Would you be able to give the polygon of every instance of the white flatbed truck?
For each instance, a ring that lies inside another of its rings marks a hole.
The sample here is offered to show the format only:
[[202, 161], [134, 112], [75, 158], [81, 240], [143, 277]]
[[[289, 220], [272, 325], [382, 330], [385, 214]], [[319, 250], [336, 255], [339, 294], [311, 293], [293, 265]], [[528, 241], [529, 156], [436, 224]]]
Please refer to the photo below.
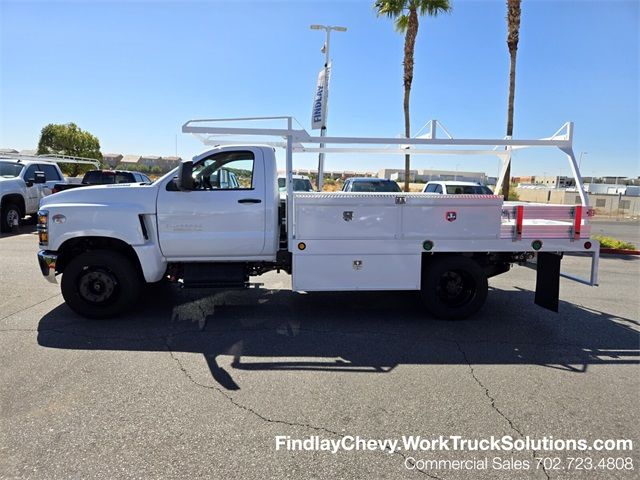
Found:
[[[599, 242], [590, 239], [589, 209], [572, 148], [572, 123], [568, 123], [551, 137], [538, 140], [437, 138], [435, 120], [427, 137], [412, 139], [336, 137], [312, 137], [304, 129], [293, 129], [293, 117], [262, 117], [258, 118], [193, 120], [183, 124], [183, 132], [194, 134], [212, 148], [149, 185], [110, 185], [65, 191], [42, 200], [38, 221], [41, 251], [37, 254], [43, 275], [52, 282], [62, 273], [61, 289], [66, 302], [75, 312], [87, 317], [111, 317], [123, 313], [134, 304], [142, 284], [169, 279], [186, 287], [241, 288], [249, 286], [249, 277], [278, 269], [292, 274], [292, 288], [297, 291], [419, 290], [429, 313], [444, 319], [468, 318], [480, 309], [487, 298], [488, 278], [508, 271], [512, 264], [533, 264], [537, 270], [536, 304], [557, 311], [560, 275], [596, 286], [599, 251]], [[576, 178], [578, 205], [542, 205], [505, 202], [497, 195], [427, 195], [419, 193], [325, 193], [292, 191], [293, 152], [323, 152], [387, 154], [442, 154], [497, 155], [503, 162], [502, 174], [514, 148], [555, 147], [563, 151]], [[579, 252], [591, 258], [591, 273], [588, 279], [573, 278], [559, 271], [563, 253]], [[287, 199], [280, 200], [275, 149], [286, 149]], [[214, 181], [220, 168], [234, 172], [240, 186], [224, 189]], [[258, 121], [285, 122], [283, 128], [258, 128], [244, 125]], [[256, 136], [266, 140], [255, 145]]]

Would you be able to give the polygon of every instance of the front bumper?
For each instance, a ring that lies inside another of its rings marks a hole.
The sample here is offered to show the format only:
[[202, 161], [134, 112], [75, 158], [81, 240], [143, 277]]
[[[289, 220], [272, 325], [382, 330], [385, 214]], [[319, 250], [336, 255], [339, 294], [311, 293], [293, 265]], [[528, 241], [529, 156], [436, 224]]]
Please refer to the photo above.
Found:
[[57, 253], [45, 250], [40, 250], [37, 255], [40, 268], [43, 275], [46, 279], [52, 283], [57, 283], [55, 276], [55, 272], [57, 257]]

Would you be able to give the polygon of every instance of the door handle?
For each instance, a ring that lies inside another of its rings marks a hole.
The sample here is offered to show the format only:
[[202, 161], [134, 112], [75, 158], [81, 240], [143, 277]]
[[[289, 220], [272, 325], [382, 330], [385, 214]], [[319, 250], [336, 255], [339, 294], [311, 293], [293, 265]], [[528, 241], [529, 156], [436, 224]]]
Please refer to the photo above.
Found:
[[239, 198], [238, 203], [252, 203], [254, 204], [261, 203], [262, 199], [246, 198], [244, 199], [240, 199]]

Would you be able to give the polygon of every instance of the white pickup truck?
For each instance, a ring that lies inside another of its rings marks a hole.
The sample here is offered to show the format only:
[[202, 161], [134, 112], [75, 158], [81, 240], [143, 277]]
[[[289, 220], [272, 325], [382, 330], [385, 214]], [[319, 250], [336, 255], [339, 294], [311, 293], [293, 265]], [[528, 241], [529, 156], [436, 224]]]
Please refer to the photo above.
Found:
[[57, 164], [40, 160], [24, 160], [8, 158], [0, 158], [0, 207], [1, 211], [0, 232], [9, 232], [13, 227], [18, 225], [20, 220], [27, 215], [33, 215], [37, 212], [40, 200], [51, 193], [54, 184], [64, 181], [63, 175]]
[[[582, 252], [592, 257], [591, 279], [582, 281], [594, 285], [597, 281], [598, 242], [589, 239], [588, 208], [584, 205], [549, 206], [508, 203], [494, 195], [427, 195], [419, 193], [336, 193], [293, 192], [292, 161], [293, 151], [319, 151], [309, 144], [396, 144], [401, 155], [412, 145], [416, 154], [422, 146], [452, 145], [431, 139], [377, 139], [309, 136], [304, 130], [293, 130], [290, 116], [286, 129], [266, 129], [202, 126], [191, 120], [182, 127], [184, 132], [197, 134], [214, 147], [149, 185], [109, 185], [70, 190], [43, 199], [38, 213], [39, 261], [43, 275], [54, 282], [56, 274], [62, 274], [61, 288], [65, 301], [75, 312], [87, 317], [112, 317], [132, 307], [142, 285], [167, 279], [181, 283], [184, 287], [247, 288], [250, 277], [274, 270], [290, 272], [294, 291], [419, 290], [428, 310], [437, 317], [451, 319], [467, 318], [483, 306], [488, 292], [487, 278], [509, 271], [510, 266], [537, 260], [536, 303], [557, 311], [560, 264], [563, 252]], [[287, 199], [280, 201], [275, 148], [263, 145], [225, 145], [233, 134], [283, 137], [285, 141], [271, 143], [286, 148], [288, 186]], [[557, 134], [551, 139], [530, 141], [537, 145], [567, 148], [571, 141], [570, 125], [565, 136]], [[224, 186], [214, 181], [221, 169], [233, 172], [238, 182]], [[517, 140], [465, 140], [465, 145], [510, 145]]]
[[38, 209], [40, 201], [46, 196], [51, 194], [54, 186], [66, 181], [57, 163], [79, 163], [97, 165], [96, 161], [74, 157], [52, 156], [38, 156], [2, 154], [0, 158], [0, 231], [6, 233], [19, 224], [20, 220], [27, 215], [35, 215]]

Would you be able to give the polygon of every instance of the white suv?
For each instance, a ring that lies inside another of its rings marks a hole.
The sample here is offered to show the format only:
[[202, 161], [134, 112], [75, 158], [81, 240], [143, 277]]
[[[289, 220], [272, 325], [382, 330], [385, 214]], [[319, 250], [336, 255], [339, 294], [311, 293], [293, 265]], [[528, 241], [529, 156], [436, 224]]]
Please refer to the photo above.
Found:
[[470, 194], [493, 195], [494, 193], [488, 187], [476, 182], [448, 181], [430, 181], [425, 186], [422, 192], [430, 194]]

